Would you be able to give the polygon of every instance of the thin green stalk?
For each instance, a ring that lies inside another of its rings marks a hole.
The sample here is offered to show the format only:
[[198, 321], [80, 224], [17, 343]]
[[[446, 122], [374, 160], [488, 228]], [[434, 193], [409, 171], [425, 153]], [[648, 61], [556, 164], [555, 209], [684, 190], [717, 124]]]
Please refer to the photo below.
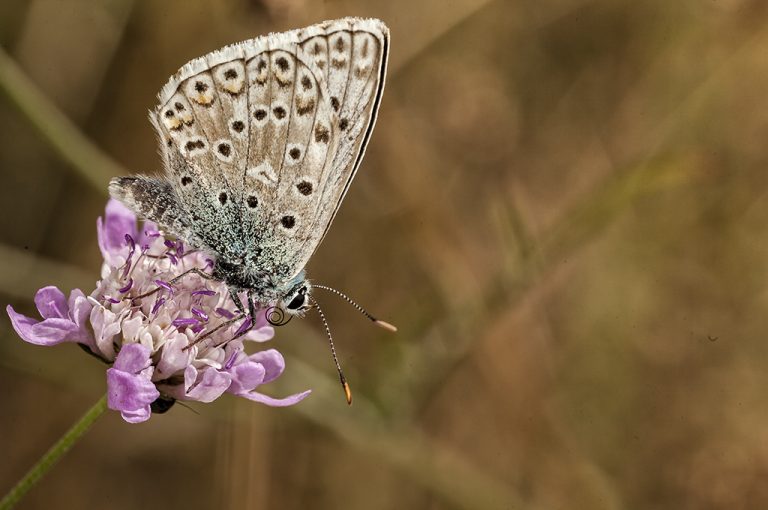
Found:
[[104, 412], [107, 407], [106, 395], [100, 398], [59, 440], [40, 459], [26, 474], [6, 495], [0, 502], [0, 510], [7, 510], [13, 508], [21, 499], [58, 461]]

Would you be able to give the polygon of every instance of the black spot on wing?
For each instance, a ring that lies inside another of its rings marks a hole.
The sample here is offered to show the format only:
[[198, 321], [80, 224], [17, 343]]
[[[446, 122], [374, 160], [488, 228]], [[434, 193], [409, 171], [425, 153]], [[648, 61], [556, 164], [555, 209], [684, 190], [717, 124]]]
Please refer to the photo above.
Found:
[[196, 149], [204, 149], [205, 147], [205, 143], [202, 139], [199, 139], [195, 140], [191, 140], [187, 142], [185, 146], [186, 150], [191, 152], [192, 151]]
[[328, 143], [330, 139], [330, 134], [329, 130], [325, 126], [318, 124], [315, 129], [315, 141], [317, 142]]
[[279, 57], [275, 62], [282, 72], [286, 72], [289, 68], [290, 67], [288, 62], [286, 58], [284, 57]]
[[297, 106], [296, 111], [299, 116], [303, 116], [308, 114], [313, 111], [315, 106], [315, 102], [313, 97], [306, 102], [297, 102]]
[[220, 143], [218, 146], [218, 151], [221, 155], [225, 157], [229, 157], [231, 153], [231, 146], [227, 143]]
[[297, 186], [298, 191], [302, 194], [302, 195], [307, 196], [311, 194], [313, 190], [313, 187], [311, 183], [307, 181], [303, 181], [297, 184]]
[[295, 225], [295, 219], [292, 215], [287, 215], [282, 217], [281, 222], [282, 226], [287, 229], [292, 229]]

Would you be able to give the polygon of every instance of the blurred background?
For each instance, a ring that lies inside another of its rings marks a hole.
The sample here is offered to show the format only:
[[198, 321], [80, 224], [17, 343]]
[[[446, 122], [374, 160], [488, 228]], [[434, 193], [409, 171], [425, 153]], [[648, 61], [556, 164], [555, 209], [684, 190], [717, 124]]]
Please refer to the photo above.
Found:
[[[391, 28], [391, 65], [378, 123], [364, 162], [332, 229], [307, 269], [314, 280], [337, 287], [401, 329], [396, 336], [373, 327], [333, 295], [320, 295], [357, 401], [347, 408], [316, 315], [278, 329], [272, 345], [287, 355], [288, 370], [271, 391], [275, 396], [312, 387], [314, 395], [293, 409], [273, 409], [228, 396], [211, 405], [180, 406], [141, 425], [126, 425], [116, 413], [107, 413], [18, 508], [353, 509], [755, 509], [768, 507], [768, 345], [765, 334], [768, 323], [768, 3], [758, 0], [568, 0], [338, 1], [280, 0], [211, 2], [165, 1], [4, 0], [0, 7], [0, 302], [35, 316], [32, 295], [43, 284], [92, 291], [101, 263], [94, 226], [106, 202], [106, 183], [112, 175], [160, 170], [154, 134], [145, 116], [165, 80], [186, 61], [235, 41], [348, 15], [381, 17]], [[71, 344], [46, 349], [21, 342], [2, 313], [0, 326], [0, 493], [4, 493], [105, 390], [104, 367]]]

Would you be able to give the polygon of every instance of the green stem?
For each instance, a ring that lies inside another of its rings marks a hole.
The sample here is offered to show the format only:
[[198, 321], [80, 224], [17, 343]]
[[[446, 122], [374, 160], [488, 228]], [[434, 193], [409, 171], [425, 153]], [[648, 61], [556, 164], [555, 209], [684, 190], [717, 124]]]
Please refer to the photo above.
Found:
[[96, 403], [52, 446], [26, 474], [6, 495], [0, 502], [0, 510], [7, 510], [12, 508], [57, 462], [106, 410], [107, 406], [106, 394]]

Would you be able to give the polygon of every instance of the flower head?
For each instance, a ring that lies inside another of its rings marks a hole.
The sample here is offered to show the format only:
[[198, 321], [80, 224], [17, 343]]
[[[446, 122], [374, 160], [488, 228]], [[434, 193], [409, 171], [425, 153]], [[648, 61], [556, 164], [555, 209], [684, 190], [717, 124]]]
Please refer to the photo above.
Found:
[[245, 349], [246, 342], [265, 342], [273, 337], [274, 331], [261, 312], [248, 332], [235, 339], [245, 326], [239, 320], [219, 329], [196, 344], [196, 339], [237, 316], [238, 312], [225, 284], [191, 273], [173, 280], [191, 269], [208, 272], [215, 264], [202, 252], [189, 249], [180, 241], [166, 239], [150, 221], [139, 232], [135, 215], [117, 201], [109, 200], [104, 221], [100, 217], [97, 224], [98, 240], [104, 259], [100, 281], [89, 297], [76, 288], [68, 298], [55, 286], [39, 289], [34, 301], [43, 320], [36, 320], [17, 313], [9, 304], [7, 311], [15, 330], [24, 341], [39, 345], [53, 345], [65, 342], [79, 343], [95, 356], [112, 366], [107, 370], [108, 406], [120, 412], [125, 420], [132, 423], [146, 421], [154, 412], [164, 412], [174, 400], [212, 401], [227, 392], [272, 406], [293, 405], [309, 395], [309, 390], [281, 399], [269, 397], [256, 391], [259, 386], [274, 380], [286, 367], [282, 355], [274, 348], [248, 355]]

